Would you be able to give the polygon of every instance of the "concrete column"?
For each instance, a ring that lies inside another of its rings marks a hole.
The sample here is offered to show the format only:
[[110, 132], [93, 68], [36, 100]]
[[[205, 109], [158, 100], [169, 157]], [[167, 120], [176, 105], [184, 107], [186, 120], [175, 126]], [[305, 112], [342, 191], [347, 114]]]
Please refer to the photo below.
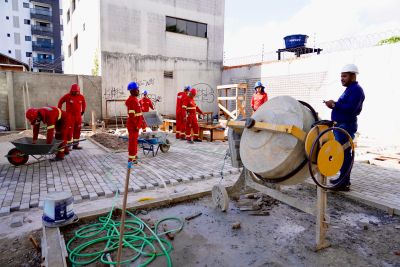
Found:
[[16, 128], [15, 111], [14, 102], [14, 95], [13, 78], [13, 74], [11, 71], [7, 71], [6, 74], [6, 86], [8, 94], [8, 102], [9, 120], [10, 128], [11, 130], [15, 130]]

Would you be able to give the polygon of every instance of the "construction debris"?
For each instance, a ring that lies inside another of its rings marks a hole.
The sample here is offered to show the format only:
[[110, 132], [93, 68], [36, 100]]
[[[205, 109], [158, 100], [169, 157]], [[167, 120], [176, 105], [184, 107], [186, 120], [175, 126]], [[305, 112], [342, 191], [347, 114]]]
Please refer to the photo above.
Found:
[[13, 215], [11, 219], [11, 224], [9, 225], [13, 228], [20, 227], [23, 225], [23, 216], [21, 215]]
[[194, 214], [186, 217], [185, 220], [188, 221], [189, 221], [202, 215], [202, 212], [198, 212]]
[[29, 234], [29, 239], [31, 242], [33, 246], [36, 250], [38, 252], [42, 251], [41, 250], [41, 247], [40, 246], [37, 242], [34, 236], [31, 234], [30, 236]]
[[278, 202], [274, 199], [268, 196], [261, 193], [249, 193], [251, 194], [246, 194], [241, 196], [237, 202], [237, 206], [238, 206], [240, 211], [251, 211], [247, 214], [254, 216], [269, 216], [270, 214], [269, 212], [275, 204], [276, 206]]
[[236, 222], [231, 225], [232, 227], [232, 229], [237, 230], [235, 229], [240, 229], [241, 227], [241, 223], [240, 222]]

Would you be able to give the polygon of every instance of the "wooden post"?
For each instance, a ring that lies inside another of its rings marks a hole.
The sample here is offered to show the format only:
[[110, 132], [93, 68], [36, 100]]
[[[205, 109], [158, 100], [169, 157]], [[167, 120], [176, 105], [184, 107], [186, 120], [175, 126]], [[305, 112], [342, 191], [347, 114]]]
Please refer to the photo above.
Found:
[[[327, 191], [321, 187], [317, 187], [317, 206], [316, 229], [316, 251], [326, 248], [330, 246], [329, 242], [326, 239], [326, 233], [328, 229], [328, 225], [326, 213], [327, 207]], [[321, 174], [318, 174], [320, 178], [320, 183], [324, 185], [326, 185], [327, 181], [327, 177]]]
[[91, 124], [92, 128], [92, 132], [95, 133], [96, 131], [96, 124], [95, 117], [95, 113], [92, 109], [91, 114], [92, 126]]
[[126, 177], [125, 184], [123, 201], [121, 219], [120, 229], [119, 244], [117, 254], [117, 267], [120, 267], [121, 265], [120, 263], [122, 251], [124, 230], [125, 224], [126, 210], [127, 198], [129, 182], [130, 175], [132, 166], [132, 162], [128, 162], [127, 174]]

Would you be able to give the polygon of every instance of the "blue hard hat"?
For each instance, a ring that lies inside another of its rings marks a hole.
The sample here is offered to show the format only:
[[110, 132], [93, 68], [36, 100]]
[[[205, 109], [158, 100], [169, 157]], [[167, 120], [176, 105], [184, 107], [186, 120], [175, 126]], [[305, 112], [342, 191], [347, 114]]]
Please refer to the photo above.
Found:
[[258, 87], [262, 87], [264, 89], [265, 88], [261, 82], [262, 81], [257, 81], [254, 86], [254, 90], [255, 89]]
[[148, 93], [146, 89], [143, 93], [145, 95], [149, 94]]
[[133, 90], [139, 90], [139, 87], [137, 83], [135, 82], [130, 82], [128, 85], [127, 89], [128, 91]]
[[188, 85], [184, 87], [184, 90], [187, 91], [191, 89], [191, 86]]

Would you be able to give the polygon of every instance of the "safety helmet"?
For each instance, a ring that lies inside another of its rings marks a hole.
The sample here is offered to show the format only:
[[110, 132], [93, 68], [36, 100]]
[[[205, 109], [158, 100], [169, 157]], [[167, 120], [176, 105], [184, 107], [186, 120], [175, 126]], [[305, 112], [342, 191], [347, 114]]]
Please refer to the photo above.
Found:
[[259, 87], [261, 87], [263, 90], [265, 88], [261, 82], [262, 81], [257, 81], [254, 86], [254, 90], [255, 89]]
[[139, 90], [139, 87], [137, 83], [135, 82], [130, 82], [127, 87], [128, 92], [129, 91], [134, 90]]
[[358, 67], [354, 64], [348, 64], [343, 67], [341, 72], [343, 73], [346, 72], [358, 74], [359, 72]]
[[194, 98], [196, 96], [197, 92], [198, 91], [194, 88], [192, 88], [190, 89], [190, 93]]
[[75, 92], [80, 93], [80, 88], [78, 84], [73, 84], [70, 89], [70, 93]]
[[34, 108], [31, 108], [26, 111], [26, 118], [31, 122], [35, 121], [38, 117], [38, 109]]
[[146, 90], [142, 93], [145, 95], [149, 94], [148, 93], [148, 91]]
[[184, 87], [184, 91], [189, 91], [191, 88], [192, 87], [188, 85]]

